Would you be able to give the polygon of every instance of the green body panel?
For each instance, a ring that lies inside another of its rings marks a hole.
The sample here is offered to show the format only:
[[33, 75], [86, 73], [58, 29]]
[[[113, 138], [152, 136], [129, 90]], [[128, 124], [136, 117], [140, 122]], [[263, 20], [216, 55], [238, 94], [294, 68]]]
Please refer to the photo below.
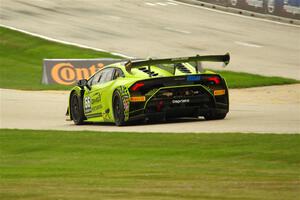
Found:
[[[123, 63], [115, 63], [107, 66], [100, 70], [106, 69], [111, 67], [121, 69], [125, 76], [126, 77], [118, 77], [117, 79], [101, 84], [97, 85], [93, 85], [90, 90], [85, 87], [83, 91], [79, 86], [75, 86], [71, 89], [70, 98], [72, 94], [74, 92], [82, 97], [83, 101], [83, 107], [88, 109], [84, 111], [89, 110], [89, 113], [85, 112], [87, 119], [84, 121], [91, 122], [114, 122], [113, 109], [113, 95], [116, 90], [121, 94], [125, 109], [125, 121], [127, 121], [129, 117], [130, 98], [130, 94], [128, 90], [135, 82], [143, 80], [159, 78], [163, 77], [167, 77], [187, 75], [202, 74], [216, 74], [211, 71], [197, 72], [194, 66], [188, 63], [182, 63], [191, 73], [187, 74], [187, 73], [182, 72], [176, 68], [174, 73], [174, 68], [170, 67], [170, 65], [151, 66], [151, 70], [159, 76], [151, 77], [146, 73], [134, 67], [129, 73], [126, 69]], [[70, 99], [69, 97], [69, 102], [68, 113], [70, 113]], [[187, 86], [196, 86], [194, 85], [184, 85]], [[69, 118], [72, 119], [71, 113]], [[203, 87], [207, 90], [210, 89]]]

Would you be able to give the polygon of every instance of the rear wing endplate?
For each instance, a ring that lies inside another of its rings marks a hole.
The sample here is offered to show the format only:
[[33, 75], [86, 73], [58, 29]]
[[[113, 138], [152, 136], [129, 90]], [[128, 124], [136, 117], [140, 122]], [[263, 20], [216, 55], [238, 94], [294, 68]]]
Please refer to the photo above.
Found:
[[[230, 59], [230, 55], [231, 54], [227, 53], [224, 55], [208, 55], [202, 56], [198, 55], [191, 57], [168, 58], [164, 59], [153, 59], [143, 60], [133, 61], [129, 60], [125, 65], [126, 71], [128, 71], [130, 73], [132, 68], [135, 68], [143, 66], [148, 66], [148, 67], [150, 71], [150, 66], [154, 65], [163, 64], [168, 64], [185, 63], [196, 62], [196, 63], [204, 61], [211, 62], [222, 62], [226, 65], [229, 63]], [[195, 67], [197, 72], [198, 72], [198, 69], [199, 68]]]

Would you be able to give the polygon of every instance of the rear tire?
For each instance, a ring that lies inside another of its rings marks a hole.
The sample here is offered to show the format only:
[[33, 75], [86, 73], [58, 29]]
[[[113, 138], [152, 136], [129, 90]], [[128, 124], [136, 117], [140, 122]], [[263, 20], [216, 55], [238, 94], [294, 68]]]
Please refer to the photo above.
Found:
[[207, 120], [220, 120], [225, 118], [227, 114], [228, 113], [209, 113], [207, 114], [203, 117]]
[[122, 126], [125, 125], [125, 120], [124, 107], [123, 102], [121, 96], [118, 91], [115, 91], [113, 95], [113, 111], [115, 124], [118, 126]]
[[85, 116], [84, 118], [83, 103], [81, 97], [80, 97], [75, 93], [73, 93], [71, 97], [70, 105], [70, 109], [73, 122], [77, 125], [81, 125], [85, 123], [84, 122]]

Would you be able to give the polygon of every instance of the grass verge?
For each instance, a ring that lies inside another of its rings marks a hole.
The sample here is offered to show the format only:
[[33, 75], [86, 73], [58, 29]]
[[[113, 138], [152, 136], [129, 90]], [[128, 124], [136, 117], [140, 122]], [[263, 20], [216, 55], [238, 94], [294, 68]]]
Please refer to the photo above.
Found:
[[[0, 26], [0, 77], [0, 88], [35, 90], [62, 89], [68, 89], [71, 87], [58, 85], [44, 85], [41, 83], [42, 73], [42, 63], [44, 58], [116, 58], [118, 57], [105, 52], [101, 52], [58, 43], [31, 36], [20, 32], [14, 31]], [[278, 77], [268, 77], [251, 74], [223, 71], [221, 73], [226, 79], [230, 88], [242, 88], [260, 86], [276, 85], [285, 84], [300, 83], [296, 80]]]
[[71, 87], [59, 85], [42, 85], [42, 74], [43, 58], [48, 58], [119, 58], [109, 53], [96, 51], [92, 50], [59, 43], [46, 40], [2, 27], [0, 27], [0, 76], [1, 74], [0, 85], [1, 88], [21, 89], [33, 90], [48, 89], [68, 89]]
[[278, 77], [269, 77], [263, 76], [256, 74], [252, 74], [241, 72], [220, 71], [215, 71], [219, 73], [225, 78], [229, 88], [245, 88], [256, 87], [265, 86], [278, 85], [291, 84], [300, 83], [300, 81], [295, 80], [293, 79]]
[[2, 199], [70, 199], [74, 200], [81, 199], [197, 199], [273, 199], [297, 199], [300, 189], [300, 135], [218, 134], [169, 134], [113, 133], [46, 131], [18, 130], [10, 130], [2, 129], [0, 135], [0, 195]]

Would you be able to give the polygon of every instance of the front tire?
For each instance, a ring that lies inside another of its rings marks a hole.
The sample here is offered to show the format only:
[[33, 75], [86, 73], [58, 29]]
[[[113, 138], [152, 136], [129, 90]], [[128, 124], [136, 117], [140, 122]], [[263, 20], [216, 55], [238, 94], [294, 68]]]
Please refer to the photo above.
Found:
[[115, 91], [113, 95], [113, 111], [115, 124], [118, 126], [122, 126], [125, 125], [125, 120], [124, 107], [123, 102], [121, 96], [118, 91]]
[[83, 103], [81, 97], [80, 97], [75, 93], [73, 93], [71, 97], [70, 108], [72, 119], [75, 125], [80, 125], [84, 124], [84, 122], [85, 116], [84, 118]]

